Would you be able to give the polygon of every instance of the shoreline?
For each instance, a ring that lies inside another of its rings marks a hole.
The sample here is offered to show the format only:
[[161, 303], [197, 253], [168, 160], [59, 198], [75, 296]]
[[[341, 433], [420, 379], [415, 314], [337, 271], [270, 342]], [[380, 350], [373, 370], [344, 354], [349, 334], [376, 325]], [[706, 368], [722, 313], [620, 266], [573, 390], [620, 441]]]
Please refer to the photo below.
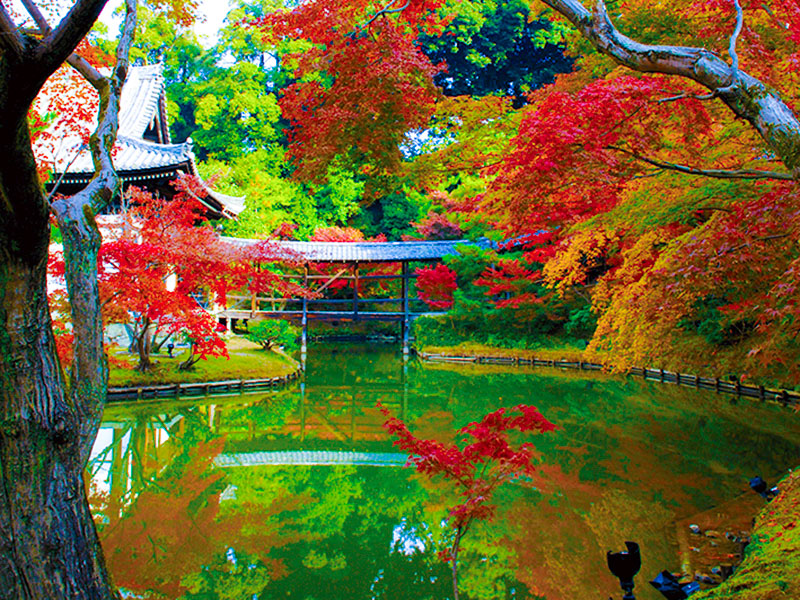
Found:
[[[713, 378], [696, 375], [644, 367], [632, 367], [619, 373], [628, 377], [638, 377], [647, 381], [672, 384], [759, 400], [763, 402], [769, 400], [791, 408], [796, 411], [800, 410], [800, 393], [783, 388], [768, 388], [762, 385], [742, 384], [738, 378], [725, 380], [718, 377]], [[448, 363], [543, 367], [586, 371], [611, 372], [614, 368], [607, 365], [583, 360], [579, 357], [554, 359], [537, 356], [531, 352], [522, 353], [507, 349], [499, 349], [497, 354], [453, 354], [445, 352], [428, 352], [418, 349], [416, 353], [423, 361]], [[453, 348], [460, 351], [464, 349]]]

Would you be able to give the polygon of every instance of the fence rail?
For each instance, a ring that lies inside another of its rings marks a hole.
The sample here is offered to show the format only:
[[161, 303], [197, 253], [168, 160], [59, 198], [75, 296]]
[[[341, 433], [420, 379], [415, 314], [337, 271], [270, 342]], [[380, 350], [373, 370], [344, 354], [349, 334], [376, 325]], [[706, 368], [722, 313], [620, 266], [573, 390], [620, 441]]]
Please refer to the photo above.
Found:
[[206, 382], [165, 384], [161, 385], [147, 385], [124, 387], [109, 387], [107, 395], [107, 402], [130, 400], [198, 397], [202, 396], [226, 394], [235, 394], [272, 389], [285, 385], [299, 377], [300, 369], [283, 376], [259, 379], [229, 380]]
[[[760, 386], [742, 384], [738, 379], [733, 381], [674, 372], [658, 369], [632, 367], [627, 371], [628, 376], [639, 377], [645, 380], [679, 385], [755, 399], [763, 402], [768, 400], [777, 402], [785, 406], [800, 407], [800, 393], [783, 389], [770, 389]], [[422, 359], [434, 362], [537, 366], [595, 371], [601, 371], [606, 367], [601, 364], [583, 361], [557, 360], [549, 359], [516, 357], [447, 355], [420, 352], [419, 355]]]

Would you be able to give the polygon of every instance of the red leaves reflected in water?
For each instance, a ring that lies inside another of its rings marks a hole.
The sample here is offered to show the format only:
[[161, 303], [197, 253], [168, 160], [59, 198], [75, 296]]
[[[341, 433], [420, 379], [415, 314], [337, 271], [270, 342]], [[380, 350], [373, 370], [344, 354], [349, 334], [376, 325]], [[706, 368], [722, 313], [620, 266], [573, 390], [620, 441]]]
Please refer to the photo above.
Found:
[[538, 433], [553, 431], [557, 427], [545, 418], [534, 406], [519, 405], [509, 409], [501, 408], [458, 430], [461, 438], [460, 443], [444, 444], [435, 440], [417, 438], [408, 429], [404, 422], [392, 416], [386, 408], [379, 404], [379, 409], [388, 418], [383, 427], [391, 434], [397, 437], [395, 445], [410, 455], [410, 461], [418, 471], [431, 477], [441, 476], [454, 483], [459, 490], [463, 501], [450, 509], [452, 520], [451, 526], [463, 533], [472, 521], [490, 519], [495, 509], [489, 503], [495, 490], [505, 482], [523, 476], [531, 476], [535, 470], [532, 462], [535, 457], [533, 445], [527, 442], [517, 445], [512, 444], [508, 437], [511, 432]]

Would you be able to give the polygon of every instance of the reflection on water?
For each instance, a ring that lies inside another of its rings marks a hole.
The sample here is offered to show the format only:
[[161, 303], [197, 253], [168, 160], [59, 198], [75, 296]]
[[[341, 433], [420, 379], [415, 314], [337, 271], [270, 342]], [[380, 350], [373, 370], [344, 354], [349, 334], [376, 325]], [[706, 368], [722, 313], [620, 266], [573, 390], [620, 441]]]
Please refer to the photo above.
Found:
[[501, 406], [531, 403], [561, 429], [533, 439], [541, 456], [535, 486], [507, 485], [497, 493], [498, 517], [489, 525], [477, 524], [462, 542], [459, 578], [463, 599], [544, 598], [551, 600], [621, 596], [605, 565], [605, 552], [633, 539], [642, 546], [643, 564], [636, 591], [638, 598], [655, 600], [661, 596], [644, 582], [663, 568], [679, 570], [686, 548], [679, 547], [676, 522], [747, 493], [747, 479], [758, 472], [770, 481], [796, 463], [800, 446], [800, 420], [782, 409], [669, 386], [577, 373], [495, 367], [426, 365], [413, 361], [406, 363], [390, 348], [348, 346], [313, 348], [304, 382], [275, 393], [176, 402], [109, 405], [92, 458], [93, 503], [111, 570], [118, 585], [139, 597], [203, 599], [442, 599], [452, 597], [449, 569], [436, 555], [448, 543], [447, 506], [455, 502], [446, 484], [427, 481], [408, 469], [383, 430], [378, 401], [404, 419], [418, 436], [448, 438], [454, 430]]

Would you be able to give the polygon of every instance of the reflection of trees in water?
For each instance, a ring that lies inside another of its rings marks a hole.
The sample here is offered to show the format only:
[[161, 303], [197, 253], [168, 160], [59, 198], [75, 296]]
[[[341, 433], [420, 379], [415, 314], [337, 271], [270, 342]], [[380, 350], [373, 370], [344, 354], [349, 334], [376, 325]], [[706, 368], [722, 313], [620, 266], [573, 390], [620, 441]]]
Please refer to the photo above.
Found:
[[[98, 509], [103, 516], [99, 529], [107, 554], [107, 563], [118, 585], [136, 593], [154, 593], [157, 597], [176, 598], [201, 583], [191, 577], [215, 564], [233, 546], [249, 554], [256, 573], [248, 567], [248, 579], [257, 580], [256, 575], [273, 577], [283, 572], [281, 562], [268, 556], [270, 550], [303, 537], [301, 528], [296, 527], [291, 515], [305, 504], [310, 504], [312, 497], [303, 493], [261, 495], [257, 501], [237, 500], [237, 511], [225, 511], [224, 492], [232, 489], [226, 471], [214, 467], [214, 460], [222, 451], [226, 439], [214, 435], [209, 426], [208, 414], [195, 410], [183, 412], [182, 419], [165, 428], [169, 437], [170, 453], [161, 452], [161, 458], [170, 461], [152, 468], [148, 444], [139, 441], [156, 438], [152, 432], [163, 421], [151, 418], [139, 418], [121, 427], [110, 450], [112, 463], [128, 460], [129, 477], [123, 499], [113, 486]], [[224, 571], [236, 571], [236, 564], [228, 562]], [[111, 472], [112, 484], [116, 475]]]
[[[800, 436], [781, 412], [741, 402], [739, 407], [686, 389], [643, 385], [633, 381], [492, 371], [482, 375], [409, 364], [407, 380], [379, 356], [367, 361], [357, 354], [341, 352], [330, 362], [330, 382], [319, 371], [305, 390], [287, 390], [255, 399], [199, 400], [201, 405], [179, 410], [165, 404], [147, 416], [141, 408], [108, 407], [120, 428], [114, 438], [119, 453], [107, 452], [106, 464], [117, 463], [117, 482], [127, 482], [116, 506], [126, 515], [115, 520], [107, 497], [103, 507], [108, 523], [102, 526], [113, 572], [122, 586], [142, 593], [149, 588], [164, 596], [200, 599], [253, 597], [422, 599], [450, 597], [452, 586], [447, 565], [436, 558], [449, 530], [441, 524], [453, 499], [435, 485], [421, 482], [406, 469], [351, 466], [262, 466], [219, 469], [212, 465], [215, 455], [286, 449], [391, 451], [373, 402], [391, 403], [420, 434], [443, 437], [500, 404], [533, 403], [563, 429], [541, 439], [542, 462], [535, 492], [511, 485], [497, 500], [509, 512], [464, 538], [463, 598], [573, 598], [610, 594], [618, 585], [607, 573], [602, 555], [628, 538], [641, 541], [646, 572], [678, 567], [668, 525], [673, 519], [706, 508], [739, 492], [751, 470], [769, 474], [795, 458]], [[404, 530], [411, 541], [399, 545]]]

